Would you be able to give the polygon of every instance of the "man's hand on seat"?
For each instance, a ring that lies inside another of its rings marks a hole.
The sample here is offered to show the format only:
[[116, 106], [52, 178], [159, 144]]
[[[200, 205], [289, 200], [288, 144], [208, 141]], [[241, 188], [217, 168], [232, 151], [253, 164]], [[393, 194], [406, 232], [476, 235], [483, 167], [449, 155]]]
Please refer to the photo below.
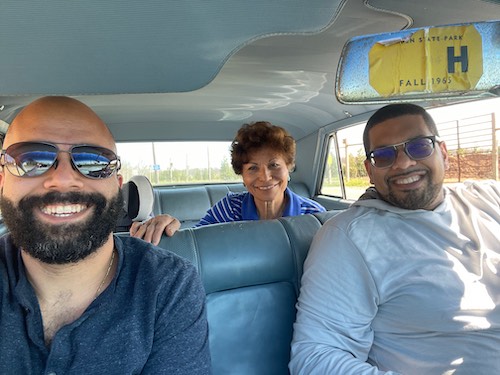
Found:
[[140, 238], [155, 245], [159, 244], [163, 231], [168, 236], [172, 236], [180, 227], [181, 225], [178, 219], [167, 214], [156, 216], [144, 222], [133, 222], [130, 231], [130, 236]]

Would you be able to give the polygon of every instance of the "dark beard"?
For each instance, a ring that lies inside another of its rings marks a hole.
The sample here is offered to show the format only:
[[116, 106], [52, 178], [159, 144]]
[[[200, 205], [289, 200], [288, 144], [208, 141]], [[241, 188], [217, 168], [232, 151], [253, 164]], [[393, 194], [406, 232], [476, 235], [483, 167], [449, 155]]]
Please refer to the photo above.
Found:
[[427, 180], [427, 184], [424, 190], [420, 191], [414, 190], [408, 191], [404, 197], [399, 197], [395, 195], [389, 184], [389, 192], [387, 196], [383, 197], [388, 202], [397, 207], [410, 210], [422, 209], [429, 206], [438, 195], [442, 188], [442, 184], [432, 184], [432, 177], [430, 172], [424, 176]]
[[[103, 195], [98, 193], [86, 194], [77, 192], [65, 193], [51, 192], [43, 196], [32, 196], [21, 199], [17, 207], [13, 202], [3, 196], [0, 202], [0, 207], [3, 218], [11, 234], [13, 243], [33, 257], [45, 263], [52, 264], [59, 264], [74, 263], [87, 257], [104, 244], [115, 227], [117, 220], [123, 209], [123, 197], [120, 189], [117, 194], [108, 201]], [[34, 208], [54, 203], [77, 204], [85, 204], [94, 209], [92, 216], [84, 222], [75, 224], [50, 225], [37, 221], [33, 213]]]

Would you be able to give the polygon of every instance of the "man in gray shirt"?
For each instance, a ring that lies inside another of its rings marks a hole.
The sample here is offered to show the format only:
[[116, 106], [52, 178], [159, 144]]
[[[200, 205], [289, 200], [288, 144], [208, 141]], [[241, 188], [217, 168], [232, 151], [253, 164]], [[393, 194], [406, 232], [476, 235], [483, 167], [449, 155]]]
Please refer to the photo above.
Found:
[[472, 182], [450, 187], [443, 186], [445, 171], [449, 165], [446, 144], [439, 139], [434, 121], [423, 108], [410, 104], [394, 104], [382, 108], [371, 117], [365, 129], [364, 141], [367, 158], [365, 164], [373, 189], [344, 212], [327, 221], [316, 235], [305, 263], [292, 348], [290, 367], [292, 374], [394, 375], [449, 374], [494, 374], [500, 370], [500, 251], [500, 184], [495, 181]]

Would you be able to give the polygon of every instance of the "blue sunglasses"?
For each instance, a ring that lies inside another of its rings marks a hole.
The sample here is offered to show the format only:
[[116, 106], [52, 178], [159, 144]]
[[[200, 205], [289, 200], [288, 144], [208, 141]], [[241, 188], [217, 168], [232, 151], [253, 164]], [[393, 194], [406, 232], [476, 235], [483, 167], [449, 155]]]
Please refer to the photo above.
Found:
[[396, 160], [399, 146], [403, 146], [404, 151], [408, 157], [414, 160], [422, 160], [428, 158], [433, 154], [435, 147], [435, 143], [440, 141], [436, 136], [426, 136], [412, 139], [408, 141], [397, 144], [375, 149], [367, 154], [367, 158], [374, 167], [379, 168], [388, 168], [392, 166]]
[[54, 144], [39, 142], [21, 142], [10, 145], [7, 149], [1, 151], [0, 158], [0, 165], [5, 168], [13, 175], [19, 177], [38, 177], [45, 173], [52, 167], [57, 167], [58, 161], [57, 159], [60, 152], [66, 152], [70, 154], [73, 168], [86, 177], [92, 179], [104, 179], [109, 177], [120, 169], [121, 165], [119, 157], [112, 151], [103, 147], [88, 145], [74, 145], [67, 151], [62, 151]]

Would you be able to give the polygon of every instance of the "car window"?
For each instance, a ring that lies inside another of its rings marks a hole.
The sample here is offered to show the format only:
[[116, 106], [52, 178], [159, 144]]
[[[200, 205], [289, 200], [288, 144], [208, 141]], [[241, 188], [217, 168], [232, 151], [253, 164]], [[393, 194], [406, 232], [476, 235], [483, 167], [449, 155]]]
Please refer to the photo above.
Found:
[[[364, 161], [366, 158], [364, 154], [362, 138], [365, 123], [360, 123], [334, 133], [330, 136], [327, 160], [324, 170], [324, 174], [320, 192], [321, 194], [350, 199], [357, 199], [366, 189], [369, 185], [369, 180], [364, 167]], [[343, 186], [345, 189], [345, 195], [343, 192]], [[340, 164], [341, 170], [338, 169]]]
[[128, 181], [133, 175], [143, 175], [149, 178], [153, 185], [167, 185], [230, 182], [241, 181], [240, 177], [234, 173], [230, 160], [230, 142], [135, 142], [133, 143], [117, 143], [118, 154], [122, 162], [121, 173], [124, 177], [124, 182]]
[[[446, 176], [445, 183], [451, 184], [468, 180], [498, 179], [500, 174], [499, 163], [499, 138], [500, 98], [462, 104], [429, 109], [428, 111], [435, 120], [440, 136], [446, 143], [450, 160], [450, 166]], [[324, 169], [324, 173], [320, 190], [321, 194], [354, 200], [358, 198], [370, 184], [364, 165], [365, 155], [362, 138], [365, 122], [338, 131], [330, 135], [328, 154]], [[342, 181], [345, 185], [345, 195], [343, 194]], [[337, 166], [341, 165], [341, 172]]]

